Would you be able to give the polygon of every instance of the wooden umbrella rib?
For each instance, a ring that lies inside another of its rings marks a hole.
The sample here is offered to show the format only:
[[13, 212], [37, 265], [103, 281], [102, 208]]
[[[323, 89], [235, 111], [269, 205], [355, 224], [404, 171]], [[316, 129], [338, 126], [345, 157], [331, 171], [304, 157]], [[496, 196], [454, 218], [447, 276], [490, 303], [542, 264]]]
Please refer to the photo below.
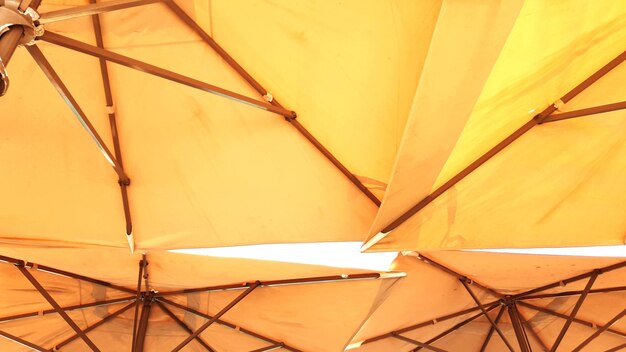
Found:
[[101, 352], [98, 348], [87, 336], [84, 332], [69, 316], [47, 291], [24, 266], [18, 265], [16, 267], [23, 275], [36, 289], [67, 323], [81, 338], [89, 347], [92, 351], [97, 352]]
[[[160, 301], [156, 301], [157, 306], [165, 313], [185, 331], [190, 334], [192, 334], [193, 330], [179, 318], [170, 310], [162, 303]], [[197, 342], [201, 344], [207, 351], [212, 352], [216, 351], [205, 341], [200, 336], [196, 336], [195, 338]]]
[[[451, 319], [464, 315], [472, 313], [480, 310], [481, 309], [477, 306], [470, 308], [466, 309], [449, 314], [441, 316], [431, 319], [403, 328], [390, 332], [376, 336], [366, 339], [361, 343], [362, 345], [372, 343], [384, 339], [392, 337], [395, 334], [402, 334], [414, 330], [429, 326]], [[500, 301], [498, 300], [486, 304], [483, 306], [487, 309], [500, 305]]]
[[226, 313], [247, 296], [254, 290], [258, 287], [260, 283], [258, 282], [252, 285], [227, 305], [214, 316], [201, 326], [197, 329], [188, 337], [173, 349], [172, 352], [177, 352], [184, 348], [187, 344], [193, 340], [201, 333], [214, 323], [223, 315]]
[[124, 9], [156, 3], [165, 0], [110, 0], [100, 3], [93, 3], [86, 5], [74, 7], [43, 13], [41, 15], [39, 21], [41, 24], [45, 24], [68, 20], [80, 17], [97, 15], [100, 14]]
[[[251, 330], [223, 320], [217, 318], [216, 323], [241, 332], [257, 339], [262, 340], [271, 344], [276, 345], [282, 345], [282, 348], [286, 349], [293, 352], [302, 352], [302, 351], [294, 347], [288, 345], [284, 343], [273, 339], [255, 332]], [[194, 309], [172, 301], [162, 297], [157, 298], [157, 302], [161, 302], [171, 306], [182, 310], [203, 318], [206, 319], [213, 319], [213, 316], [206, 314]]]
[[26, 340], [17, 336], [11, 334], [0, 330], [0, 336], [5, 338], [16, 343], [30, 348], [37, 351], [44, 352], [50, 352], [49, 350], [42, 347]]
[[[134, 299], [134, 297], [125, 297], [121, 298], [108, 300], [92, 302], [83, 304], [68, 306], [61, 307], [62, 310], [67, 312], [68, 311], [79, 310], [88, 308], [97, 307], [122, 303], [130, 301]], [[6, 322], [21, 319], [37, 317], [50, 314], [57, 313], [56, 309], [47, 309], [47, 310], [25, 313], [17, 314], [9, 316], [0, 317], [0, 322]]]
[[[445, 337], [449, 335], [453, 332], [470, 323], [483, 315], [482, 312], [470, 317], [456, 324], [450, 328], [428, 340], [423, 343], [430, 345]], [[412, 352], [420, 351], [424, 347], [418, 346]], [[488, 312], [498, 307], [495, 305], [488, 308], [487, 309]]]
[[[103, 318], [97, 322], [91, 325], [82, 331], [86, 334], [103, 325], [118, 316], [132, 307], [134, 303], [131, 302], [119, 309]], [[61, 342], [56, 344], [51, 350], [56, 351], [60, 349], [71, 342], [80, 337], [78, 334], [74, 334], [73, 336], [69, 337]]]
[[516, 352], [512, 346], [504, 334], [495, 322], [489, 315], [485, 308], [471, 288], [466, 280], [460, 279], [459, 280], [463, 285], [466, 290], [472, 298], [476, 304], [493, 327], [507, 347], [511, 352]]
[[604, 113], [626, 109], [626, 101], [621, 102], [609, 104], [577, 110], [565, 112], [557, 114], [553, 114], [545, 119], [544, 123], [560, 121], [574, 118], [587, 116]]
[[67, 277], [74, 279], [83, 281], [114, 289], [131, 294], [135, 294], [137, 292], [135, 290], [122, 286], [113, 284], [102, 280], [96, 279], [82, 275], [77, 274], [63, 270], [44, 265], [28, 262], [18, 259], [6, 256], [0, 255], [0, 261], [6, 262], [14, 265], [27, 267], [36, 270], [50, 273]]
[[[486, 349], [492, 337], [495, 330], [493, 325], [490, 325], [490, 327], [486, 335], [482, 345], [480, 349], [480, 352], [485, 352]], [[502, 317], [506, 308], [505, 306], [502, 306], [496, 317], [494, 321], [496, 326], [499, 324], [500, 320]]]
[[608, 322], [605, 324], [590, 336], [578, 345], [572, 352], [578, 352], [581, 350], [590, 343], [601, 334], [607, 330], [608, 330], [610, 326], [611, 326], [626, 315], [626, 309], [624, 309]]
[[281, 344], [275, 344], [273, 345], [272, 345], [264, 347], [250, 351], [251, 352], [265, 352], [272, 351], [278, 349], [283, 348], [283, 345]]
[[415, 340], [399, 334], [393, 334], [392, 337], [401, 340], [418, 346], [435, 352], [447, 352], [447, 351], [437, 347]]
[[[539, 294], [525, 296], [518, 299], [525, 300], [530, 300], [550, 298], [555, 298], [573, 296], [581, 295], [583, 292], [583, 290], [575, 290], [571, 291], [567, 291], [551, 293]], [[589, 290], [588, 294], [608, 293], [615, 292], [622, 292], [626, 291], [626, 286], [618, 286], [614, 287], [609, 287], [594, 289]]]
[[121, 182], [129, 182], [129, 179], [121, 166], [104, 142], [95, 128], [54, 69], [37, 46], [34, 45], [25, 47], [57, 91], [61, 96], [85, 130], [86, 130], [101, 152], [107, 161], [117, 173]]
[[[173, 0], [164, 2], [178, 18], [199, 35], [205, 43], [206, 43], [221, 57], [245, 80], [262, 96], [266, 96], [269, 92], [257, 81], [229, 54], [207, 33], [181, 8], [173, 1]], [[318, 140], [301, 124], [294, 118], [285, 119], [320, 152], [369, 199], [377, 206], [381, 206], [381, 201], [352, 173]], [[280, 108], [284, 108], [274, 97], [269, 103]]]
[[597, 269], [581, 274], [562, 280], [558, 281], [545, 285], [539, 287], [519, 294], [513, 295], [512, 298], [516, 300], [524, 299], [524, 298], [535, 294], [544, 291], [554, 288], [559, 287], [575, 282], [589, 278], [594, 275], [601, 275], [612, 271], [621, 269], [626, 267], [626, 261], [622, 261], [615, 264], [610, 265], [599, 269]]
[[[533, 310], [547, 314], [566, 320], [569, 319], [567, 315], [557, 312], [548, 308], [538, 306], [525, 302], [519, 301], [518, 304]], [[594, 329], [603, 327], [602, 325], [598, 325], [594, 323], [575, 317], [572, 321], [575, 323]], [[615, 335], [626, 338], [626, 332], [610, 328], [605, 330]]]
[[[99, 58], [99, 63], [103, 85], [104, 92], [112, 138], [115, 156], [121, 167], [124, 168], [123, 163], [117, 123], [109, 74], [106, 60]], [[119, 179], [119, 183], [126, 226], [126, 236], [132, 235], [132, 221], [127, 187], [129, 186], [130, 180], [124, 181]], [[94, 15], [92, 19], [97, 47], [104, 48], [102, 31], [102, 27], [99, 15]], [[96, 0], [90, 0], [92, 5], [97, 5]], [[133, 239], [129, 237], [129, 244]]]
[[121, 55], [105, 49], [82, 42], [52, 32], [46, 31], [40, 38], [41, 40], [92, 56], [104, 59], [111, 62], [168, 80], [236, 101], [278, 114], [287, 117], [293, 117], [295, 113], [262, 101], [259, 101], [237, 93], [221, 88], [211, 84], [194, 79], [132, 58]]

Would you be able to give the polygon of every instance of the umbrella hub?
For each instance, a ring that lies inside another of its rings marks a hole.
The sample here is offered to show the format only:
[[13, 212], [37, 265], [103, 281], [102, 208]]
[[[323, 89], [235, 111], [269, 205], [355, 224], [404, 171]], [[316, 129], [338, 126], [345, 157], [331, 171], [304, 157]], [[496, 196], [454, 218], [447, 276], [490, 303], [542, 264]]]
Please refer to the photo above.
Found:
[[[32, 45], [37, 37], [43, 35], [43, 27], [38, 23], [39, 15], [35, 10], [29, 7], [24, 10], [20, 9], [20, 2], [13, 0], [6, 0], [0, 7], [0, 96], [4, 95], [8, 89], [9, 81], [5, 66], [6, 62], [18, 45]], [[14, 30], [21, 31], [18, 42], [11, 41], [6, 34]]]

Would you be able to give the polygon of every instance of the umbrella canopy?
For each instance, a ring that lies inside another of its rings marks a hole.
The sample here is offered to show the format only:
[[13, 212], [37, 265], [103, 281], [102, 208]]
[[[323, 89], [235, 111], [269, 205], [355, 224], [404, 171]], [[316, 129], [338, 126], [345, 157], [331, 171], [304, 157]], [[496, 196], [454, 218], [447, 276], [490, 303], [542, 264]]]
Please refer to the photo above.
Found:
[[[485, 18], [464, 19], [470, 23], [477, 22], [497, 28], [496, 33], [483, 34], [474, 26], [464, 35], [433, 37], [389, 187], [365, 247], [374, 250], [425, 250], [443, 248], [549, 247], [624, 244], [626, 185], [621, 179], [626, 166], [626, 127], [623, 80], [626, 74], [624, 45], [626, 4], [621, 2], [525, 1], [508, 33], [500, 18], [491, 15], [500, 8], [493, 6], [485, 10]], [[486, 60], [474, 61], [465, 57], [448, 64], [450, 53], [467, 52], [466, 47], [471, 44], [469, 54], [484, 55]], [[454, 28], [464, 22], [441, 22], [437, 25]], [[443, 81], [437, 80], [446, 70], [455, 73]], [[512, 5], [501, 2], [512, 13]], [[475, 4], [463, 6], [482, 8]]]
[[622, 258], [575, 257], [510, 254], [499, 253], [442, 251], [398, 256], [392, 267], [407, 271], [407, 277], [399, 283], [393, 293], [374, 313], [356, 336], [349, 350], [362, 351], [512, 351], [615, 351], [626, 347], [626, 325], [622, 318], [626, 315], [624, 271], [626, 263]]
[[[623, 243], [624, 218], [617, 212], [588, 212], [588, 208], [617, 209], [625, 204], [618, 171], [623, 168], [623, 125], [620, 83], [625, 5], [621, 3], [575, 1], [493, 1], [471, 4], [460, 1], [378, 2], [349, 1], [336, 4], [283, 1], [180, 2], [148, 0], [22, 2], [6, 0], [3, 7], [1, 55], [11, 74], [10, 88], [2, 101], [4, 127], [0, 160], [15, 167], [3, 177], [6, 221], [2, 224], [3, 241], [27, 240], [34, 244], [71, 243], [124, 246], [124, 231], [132, 247], [158, 249], [263, 243], [354, 240], [369, 232], [366, 249], [409, 249], [589, 245]], [[19, 41], [37, 44], [13, 52]], [[73, 111], [87, 133], [69, 120]], [[599, 113], [606, 115], [585, 119], [570, 118]], [[593, 227], [602, 237], [588, 235]]]
[[218, 258], [170, 253], [155, 253], [144, 256], [128, 254], [127, 250], [43, 249], [3, 248], [0, 266], [2, 285], [0, 289], [0, 336], [0, 350], [5, 351], [48, 351], [55, 348], [60, 351], [126, 351], [134, 342], [138, 350], [229, 351], [276, 350], [299, 351], [338, 351], [344, 348], [363, 322], [387, 294], [402, 273], [374, 273], [360, 270], [237, 259]]
[[[390, 170], [440, 7], [439, 2], [375, 2], [319, 3], [247, 1], [179, 1], [119, 0], [98, 2], [56, 1], [6, 2], [5, 11], [30, 22], [30, 26], [12, 25], [0, 44], [0, 55], [10, 75], [9, 89], [0, 102], [2, 130], [0, 160], [15, 169], [0, 176], [1, 192], [9, 201], [2, 205], [3, 222], [0, 229], [2, 241], [64, 246], [70, 243], [125, 246], [124, 231], [139, 248], [159, 249], [285, 242], [361, 240], [371, 224]], [[15, 49], [16, 40], [8, 36], [19, 31], [36, 31], [36, 45]]]

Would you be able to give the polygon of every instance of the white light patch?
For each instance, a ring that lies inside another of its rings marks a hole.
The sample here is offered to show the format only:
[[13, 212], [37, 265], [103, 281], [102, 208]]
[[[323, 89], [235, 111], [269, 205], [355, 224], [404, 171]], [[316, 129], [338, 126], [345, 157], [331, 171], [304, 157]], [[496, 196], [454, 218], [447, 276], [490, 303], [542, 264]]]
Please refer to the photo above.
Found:
[[488, 249], [472, 250], [470, 251], [490, 252], [503, 253], [524, 254], [547, 255], [577, 256], [598, 257], [626, 257], [626, 246], [622, 245], [616, 245], [614, 246], [604, 246], [582, 247], [543, 248], [532, 248], [522, 249], [514, 248]]
[[329, 266], [345, 268], [366, 269], [380, 271], [385, 271], [389, 270], [390, 265], [397, 255], [397, 252], [360, 253], [361, 242], [324, 242], [322, 243], [280, 244], [269, 244], [228, 247], [172, 250], [172, 252], [220, 257], [255, 259], [294, 263]]

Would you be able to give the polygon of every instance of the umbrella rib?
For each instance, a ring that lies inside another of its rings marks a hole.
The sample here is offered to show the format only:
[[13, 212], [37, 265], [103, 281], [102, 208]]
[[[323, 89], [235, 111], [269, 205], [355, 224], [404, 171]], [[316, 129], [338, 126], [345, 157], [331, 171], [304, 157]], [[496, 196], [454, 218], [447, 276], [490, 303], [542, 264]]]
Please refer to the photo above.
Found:
[[44, 352], [49, 352], [49, 350], [42, 347], [19, 337], [0, 330], [0, 336], [5, 338], [16, 343], [30, 348], [37, 351]]
[[[102, 325], [131, 308], [134, 304], [131, 302], [123, 307], [108, 315], [100, 320], [96, 323], [90, 326], [83, 330], [85, 334], [93, 330]], [[63, 347], [81, 336], [77, 335], [79, 334], [75, 334], [70, 337], [55, 345], [51, 350], [53, 351], [57, 351]]]
[[[581, 290], [576, 290], [574, 291], [566, 291], [554, 293], [541, 294], [535, 295], [531, 295], [519, 298], [521, 300], [529, 300], [551, 298], [555, 298], [580, 295], [584, 292]], [[626, 291], [626, 286], [617, 286], [615, 287], [610, 287], [597, 289], [593, 289], [589, 290], [588, 294], [620, 292]]]
[[[84, 304], [62, 307], [61, 308], [62, 310], [67, 312], [68, 311], [78, 310], [95, 307], [127, 302], [134, 299], [134, 297], [123, 297], [125, 298], [111, 299], [112, 300], [98, 301]], [[54, 313], [57, 311], [53, 309], [46, 309], [48, 310], [18, 314], [10, 316], [2, 317], [0, 318], [0, 322], [6, 322], [21, 319], [37, 317]]]
[[[452, 327], [439, 334], [423, 343], [430, 345], [447, 336], [453, 332], [470, 323], [476, 319], [482, 316], [482, 312], [481, 312], [456, 324]], [[487, 308], [487, 311], [491, 311], [497, 307], [496, 305]], [[423, 347], [419, 346], [411, 352], [416, 352], [422, 349]]]
[[66, 322], [81, 338], [90, 348], [93, 352], [100, 352], [96, 345], [90, 340], [81, 328], [77, 325], [54, 299], [36, 279], [24, 266], [20, 265], [15, 266], [27, 279]]
[[[533, 305], [526, 302], [518, 301], [517, 303], [523, 306], [533, 310], [551, 315], [565, 320], [569, 318], [567, 315], [557, 312], [548, 308]], [[573, 321], [578, 324], [595, 329], [598, 328], [602, 328], [602, 326], [588, 321], [583, 320], [579, 318], [574, 318]], [[606, 331], [622, 337], [626, 337], [626, 332], [608, 328]]]
[[55, 274], [71, 278], [96, 284], [102, 286], [107, 287], [131, 294], [137, 293], [132, 289], [127, 288], [123, 286], [116, 285], [105, 281], [96, 279], [62, 270], [51, 267], [30, 262], [26, 262], [18, 259], [0, 255], [0, 262], [6, 262], [14, 265], [28, 267], [36, 270]]
[[522, 312], [518, 309], [519, 317], [522, 322], [528, 329], [531, 333], [534, 339], [541, 345], [542, 351], [546, 352], [549, 351], [549, 348], [545, 342], [539, 335], [539, 334], [532, 326], [528, 320], [524, 316]]
[[47, 31], [39, 39], [51, 43], [76, 51], [134, 69], [181, 84], [207, 92], [249, 105], [281, 115], [287, 118], [294, 118], [295, 113], [275, 106], [265, 102], [256, 100], [240, 94], [167, 70], [141, 61], [124, 56], [102, 48], [85, 43], [54, 33]]
[[626, 309], [625, 309], [621, 311], [621, 312], [600, 328], [589, 337], [577, 346], [572, 352], [578, 352], [601, 334], [606, 331], [606, 330], [620, 319], [626, 315]]
[[[216, 323], [239, 331], [245, 334], [253, 337], [270, 343], [276, 345], [282, 345], [283, 348], [289, 350], [293, 352], [301, 352], [300, 350], [275, 340], [234, 324], [217, 318]], [[165, 298], [157, 298], [157, 302], [161, 302], [172, 306], [177, 308], [188, 312], [200, 317], [207, 319], [211, 319], [214, 317], [191, 308], [185, 306], [169, 300]]]
[[89, 134], [105, 158], [118, 174], [120, 182], [127, 183], [131, 182], [119, 163], [110, 151], [98, 133], [76, 101], [41, 51], [36, 45], [26, 46], [28, 51], [57, 91], [61, 96], [77, 118], [83, 127]]
[[[394, 230], [448, 190], [474, 171], [531, 129], [537, 125], [542, 123], [557, 110], [556, 103], [553, 103], [503, 140], [473, 162], [449, 180], [386, 226], [378, 232], [384, 236], [374, 236], [362, 247], [366, 249], [372, 246], [390, 232]], [[621, 63], [626, 59], [626, 50], [612, 60], [563, 96], [558, 102], [566, 103], [590, 86]]]
[[571, 111], [565, 112], [558, 114], [554, 114], [545, 119], [544, 123], [551, 122], [560, 121], [573, 118], [587, 116], [609, 112], [614, 111], [626, 109], [626, 101], [620, 102], [598, 106]]
[[512, 346], [505, 336], [501, 330], [494, 321], [488, 314], [484, 307], [480, 302], [478, 298], [470, 287], [468, 281], [470, 280], [459, 279], [459, 280], [480, 309], [484, 315], [489, 321], [503, 341], [511, 352], [515, 352]]
[[587, 296], [588, 293], [596, 279], [600, 271], [596, 270], [589, 279], [583, 292], [579, 297], [573, 309], [561, 330], [558, 336], [551, 349], [551, 352], [555, 352], [560, 344], [571, 324]]
[[264, 352], [271, 351], [285, 347], [281, 344], [275, 344], [273, 345], [272, 345], [264, 347], [250, 351], [251, 352]]
[[[182, 9], [172, 0], [164, 2], [179, 19], [197, 33], [205, 43], [206, 43], [236, 71], [253, 88], [262, 96], [268, 96], [268, 91], [262, 86], [236, 61], [207, 33]], [[294, 118], [288, 118], [287, 121], [312, 144], [319, 151], [346, 177], [367, 197], [377, 206], [381, 206], [381, 201], [352, 173], [326, 148], [301, 124]], [[282, 108], [284, 108], [273, 96], [269, 104]]]
[[[160, 301], [156, 301], [157, 306], [173, 320], [185, 331], [191, 335], [194, 331], [186, 324], [180, 319]], [[200, 336], [196, 336], [196, 341], [202, 345], [207, 351], [212, 352], [216, 351], [205, 341]]]
[[[494, 326], [490, 324], [490, 328], [481, 347], [480, 352], [484, 352], [486, 349], [494, 332]], [[500, 319], [501, 319], [505, 309], [505, 306], [502, 306], [496, 317], [495, 322], [496, 326], [500, 321]], [[482, 314], [483, 313], [479, 314], [482, 315]]]
[[[379, 279], [383, 277], [380, 273], [360, 273], [356, 274], [323, 276], [303, 278], [276, 280], [262, 281], [258, 281], [260, 286], [277, 286], [303, 284], [334, 282], [373, 279]], [[160, 297], [184, 294], [217, 291], [241, 289], [246, 289], [257, 284], [255, 283], [237, 283], [232, 284], [186, 289], [174, 291], [158, 292], [156, 296]]]
[[172, 350], [172, 352], [177, 352], [184, 348], [188, 343], [194, 339], [216, 321], [223, 315], [231, 309], [248, 295], [255, 289], [260, 286], [260, 282], [257, 281], [232, 301], [204, 324], [199, 328]]
[[[113, 100], [109, 74], [107, 64], [103, 58], [98, 58], [99, 62], [104, 91], [112, 138], [114, 148], [115, 158], [123, 169], [123, 163], [115, 110]], [[132, 221], [127, 188], [128, 184], [120, 181], [119, 183], [126, 226], [126, 236], [132, 236]], [[99, 48], [104, 48], [102, 32], [102, 27], [99, 15], [96, 15], [92, 17], [96, 43]], [[134, 243], [132, 237], [128, 237], [128, 242], [131, 247], [131, 251], [134, 250]], [[96, 5], [96, 0], [90, 0], [92, 4]], [[121, 0], [121, 2], [129, 0]], [[130, 0], [137, 2], [137, 0]]]
[[607, 266], [603, 268], [594, 270], [589, 272], [574, 276], [567, 279], [551, 283], [528, 291], [518, 294], [512, 296], [512, 298], [516, 300], [520, 300], [539, 292], [545, 291], [554, 288], [564, 286], [571, 283], [592, 277], [594, 275], [600, 275], [616, 270], [626, 267], [626, 261], [622, 261], [612, 265]]
[[392, 337], [418, 346], [432, 351], [439, 352], [447, 352], [447, 351], [440, 348], [435, 347], [425, 343], [409, 338], [399, 334], [393, 334]]
[[619, 351], [625, 349], [626, 349], [626, 343], [622, 344], [613, 348], [607, 350], [604, 352], [614, 352]]
[[426, 256], [422, 254], [418, 254], [415, 258], [425, 263], [435, 267], [440, 270], [458, 279], [466, 281], [469, 280], [475, 285], [491, 294], [496, 297], [501, 298], [504, 296], [495, 290], [480, 283], [445, 266]]
[[88, 5], [73, 7], [65, 9], [53, 11], [41, 14], [39, 21], [41, 24], [45, 24], [68, 20], [80, 17], [89, 16], [125, 9], [140, 6], [151, 4], [163, 1], [164, 0], [112, 0], [96, 4], [94, 3]]
[[[459, 311], [432, 319], [407, 327], [400, 329], [387, 333], [373, 337], [367, 339], [361, 342], [361, 345], [372, 343], [377, 341], [391, 337], [395, 334], [401, 334], [410, 331], [433, 325], [441, 322], [474, 312], [480, 309], [478, 306]], [[492, 302], [485, 305], [488, 310], [492, 307], [500, 305], [500, 300]]]

